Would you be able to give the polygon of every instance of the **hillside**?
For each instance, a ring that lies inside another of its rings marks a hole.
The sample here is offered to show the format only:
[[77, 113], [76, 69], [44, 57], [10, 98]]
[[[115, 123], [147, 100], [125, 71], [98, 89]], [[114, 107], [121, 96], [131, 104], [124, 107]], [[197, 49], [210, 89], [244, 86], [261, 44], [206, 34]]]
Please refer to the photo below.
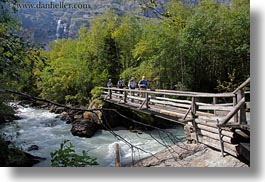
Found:
[[[133, 13], [141, 16], [152, 17], [156, 15], [150, 10], [143, 10], [140, 6], [137, 0], [105, 0], [101, 1], [93, 0], [80, 0], [78, 1], [68, 0], [63, 3], [78, 3], [82, 4], [84, 3], [89, 5], [89, 8], [75, 9], [66, 8], [68, 9], [30, 8], [24, 8], [18, 9], [18, 13], [16, 15], [19, 19], [24, 30], [23, 36], [28, 40], [34, 43], [42, 46], [46, 46], [49, 42], [58, 38], [69, 38], [67, 37], [75, 38], [77, 34], [79, 27], [83, 24], [89, 28], [90, 22], [95, 16], [103, 14], [107, 9], [112, 9], [119, 15], [123, 15], [127, 12]], [[162, 11], [162, 7], [164, 3], [169, 0], [158, 0], [158, 7], [159, 11]], [[25, 3], [30, 3], [37, 4], [35, 0], [28, 1], [22, 1]], [[43, 4], [52, 2], [47, 0], [45, 1], [41, 1]], [[57, 0], [53, 0], [54, 3], [60, 3], [61, 1]]]

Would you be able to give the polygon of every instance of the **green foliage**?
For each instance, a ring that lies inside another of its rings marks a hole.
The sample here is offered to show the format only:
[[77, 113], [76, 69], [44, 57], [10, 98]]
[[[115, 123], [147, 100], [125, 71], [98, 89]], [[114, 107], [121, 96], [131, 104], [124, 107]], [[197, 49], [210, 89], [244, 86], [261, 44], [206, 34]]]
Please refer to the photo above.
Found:
[[91, 90], [91, 94], [93, 98], [99, 98], [101, 96], [102, 92], [103, 91], [99, 88], [101, 87], [95, 87]]
[[[82, 25], [79, 30], [77, 40], [69, 39], [57, 40], [51, 43], [49, 51], [42, 51], [41, 55], [46, 57], [45, 66], [40, 63], [33, 69], [36, 73], [34, 77], [41, 96], [62, 103], [76, 103], [87, 104], [91, 96], [97, 97], [99, 93], [96, 89], [92, 91], [95, 86], [106, 86], [106, 82], [110, 77], [115, 85], [120, 76], [127, 82], [133, 75], [138, 81], [144, 74], [152, 85], [152, 88], [160, 88], [167, 89], [178, 88], [187, 90], [212, 92], [220, 83], [216, 80], [225, 81], [229, 79], [228, 73], [234, 72], [234, 85], [242, 82], [250, 73], [250, 35], [249, 0], [234, 0], [230, 6], [209, 0], [205, 0], [194, 6], [170, 0], [165, 6], [165, 11], [162, 18], [147, 18], [129, 14], [121, 17], [116, 15], [112, 10], [107, 10], [104, 15], [93, 18], [89, 30]], [[143, 1], [146, 5], [155, 7], [154, 1]]]
[[217, 85], [216, 89], [220, 92], [231, 92], [235, 90], [239, 85], [237, 84], [235, 84], [235, 68], [232, 73], [228, 73], [228, 79], [229, 79], [228, 81], [224, 81], [222, 82], [219, 80], [217, 80], [218, 85]]
[[88, 156], [88, 152], [83, 150], [81, 155], [76, 154], [74, 149], [74, 145], [68, 140], [64, 140], [62, 144], [61, 142], [60, 148], [54, 152], [51, 153], [51, 158], [52, 156], [51, 163], [52, 163], [51, 166], [54, 167], [82, 167], [98, 165], [95, 158]]

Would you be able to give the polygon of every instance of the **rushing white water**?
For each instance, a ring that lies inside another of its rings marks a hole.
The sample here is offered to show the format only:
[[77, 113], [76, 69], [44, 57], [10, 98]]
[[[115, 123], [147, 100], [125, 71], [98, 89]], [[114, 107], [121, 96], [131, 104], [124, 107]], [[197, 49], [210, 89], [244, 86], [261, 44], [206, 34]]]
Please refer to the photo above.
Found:
[[[50, 153], [60, 148], [60, 144], [66, 139], [71, 141], [70, 142], [74, 144], [76, 153], [80, 153], [84, 150], [88, 150], [90, 156], [96, 157], [99, 164], [99, 166], [114, 166], [115, 157], [114, 152], [114, 144], [119, 143], [121, 151], [121, 160], [122, 164], [131, 164], [132, 156], [131, 148], [122, 141], [117, 140], [114, 136], [107, 131], [103, 130], [98, 131], [92, 138], [82, 138], [72, 135], [70, 131], [71, 125], [66, 123], [58, 118], [56, 118], [56, 114], [50, 112], [46, 110], [37, 109], [20, 107], [17, 115], [21, 117], [22, 119], [7, 124], [2, 127], [1, 132], [5, 137], [7, 139], [13, 142], [17, 146], [26, 151], [31, 145], [35, 145], [39, 146], [39, 150], [35, 150], [28, 152], [34, 155], [47, 158], [34, 166], [50, 166]], [[165, 148], [156, 141], [156, 140], [146, 133], [139, 134], [130, 132], [126, 130], [117, 130], [116, 133], [123, 137], [129, 142], [153, 154]], [[167, 130], [179, 137], [184, 137], [184, 132], [181, 126], [179, 128]], [[151, 155], [142, 151], [135, 153], [135, 159], [139, 159]], [[157, 131], [151, 131], [152, 137], [159, 138]]]

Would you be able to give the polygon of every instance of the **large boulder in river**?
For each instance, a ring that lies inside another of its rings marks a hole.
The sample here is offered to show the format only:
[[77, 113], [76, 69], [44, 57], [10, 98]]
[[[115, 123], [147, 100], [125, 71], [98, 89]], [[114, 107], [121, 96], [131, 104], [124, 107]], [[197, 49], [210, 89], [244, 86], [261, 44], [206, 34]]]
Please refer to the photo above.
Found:
[[84, 137], [88, 137], [89, 138], [93, 136], [99, 128], [99, 125], [89, 119], [79, 119], [75, 120], [72, 124], [72, 126], [71, 131], [74, 136]]
[[83, 118], [85, 119], [89, 119], [96, 123], [100, 125], [102, 124], [100, 117], [101, 117], [101, 113], [98, 111], [91, 112], [85, 111], [83, 114]]

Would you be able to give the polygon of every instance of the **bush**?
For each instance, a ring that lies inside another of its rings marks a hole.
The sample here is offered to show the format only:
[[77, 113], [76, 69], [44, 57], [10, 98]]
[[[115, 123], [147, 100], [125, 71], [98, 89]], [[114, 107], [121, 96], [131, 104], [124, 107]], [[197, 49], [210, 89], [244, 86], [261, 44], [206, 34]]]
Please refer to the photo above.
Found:
[[74, 146], [69, 140], [64, 140], [62, 144], [61, 142], [60, 148], [54, 152], [53, 152], [50, 154], [52, 158], [51, 161], [52, 162], [51, 166], [54, 167], [82, 167], [98, 165], [96, 158], [91, 157], [87, 155], [88, 152], [84, 150], [82, 151], [82, 155], [79, 155], [75, 153]]

